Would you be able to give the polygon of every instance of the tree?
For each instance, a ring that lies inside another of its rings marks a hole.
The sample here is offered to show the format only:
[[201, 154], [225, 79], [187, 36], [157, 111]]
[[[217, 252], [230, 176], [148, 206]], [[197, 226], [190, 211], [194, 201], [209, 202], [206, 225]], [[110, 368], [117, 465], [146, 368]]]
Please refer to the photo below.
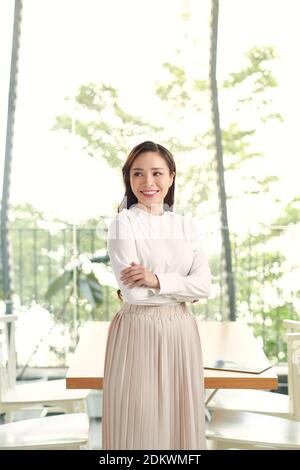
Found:
[[[277, 83], [272, 71], [272, 65], [277, 56], [272, 46], [256, 47], [247, 52], [244, 63], [240, 70], [233, 72], [219, 85], [222, 139], [224, 158], [224, 176], [227, 182], [227, 193], [229, 217], [241, 210], [240, 199], [246, 197], [249, 205], [258, 200], [263, 203], [264, 198], [270, 195], [276, 186], [277, 176], [254, 171], [265, 156], [256, 143], [257, 128], [264, 126], [273, 121], [281, 122], [283, 117], [274, 109], [273, 98]], [[163, 64], [166, 74], [165, 83], [157, 83], [156, 92], [175, 127], [171, 130], [161, 127], [157, 129], [157, 139], [164, 143], [176, 156], [178, 171], [177, 178], [178, 198], [177, 207], [182, 208], [189, 206], [190, 211], [195, 216], [199, 203], [206, 204], [207, 215], [213, 217], [217, 216], [217, 184], [213, 137], [210, 119], [198, 119], [209, 114], [209, 81], [199, 76], [197, 69], [194, 75], [188, 74], [185, 65], [185, 57], [178, 49], [177, 59], [170, 63]], [[267, 237], [265, 232], [257, 235], [244, 234], [240, 237], [235, 236], [231, 242], [234, 258], [234, 270], [237, 276], [237, 302], [239, 315], [252, 323], [257, 333], [261, 332], [259, 311], [261, 307], [262, 283], [272, 281], [271, 277], [278, 263], [284, 263], [284, 259], [266, 245]], [[111, 139], [109, 152], [105, 153], [105, 145], [98, 153], [97, 146], [104, 145], [93, 137], [93, 126], [90, 119], [82, 120], [76, 129], [91, 157], [99, 158], [104, 155], [107, 162], [115, 168], [121, 167], [116, 151], [118, 141]], [[224, 308], [222, 297], [222, 281], [219, 273], [220, 255], [217, 251], [211, 257], [210, 262], [215, 280], [221, 287], [220, 293], [210, 300], [204, 311], [204, 315], [213, 315], [218, 319]], [[85, 111], [85, 117], [94, 111], [95, 103], [102, 102], [101, 95], [95, 96], [97, 91], [103, 89], [91, 83], [84, 93], [92, 96], [92, 100], [86, 101], [84, 106], [77, 100], [79, 108]], [[266, 348], [274, 358], [278, 352], [274, 348], [274, 334], [283, 337], [280, 329], [266, 337]], [[273, 320], [288, 310], [281, 309], [278, 305], [268, 307], [268, 314]], [[66, 123], [69, 118], [69, 126], [63, 125], [59, 117], [55, 128], [70, 131], [70, 118], [64, 117]], [[135, 119], [137, 127], [141, 124], [139, 136], [143, 137], [143, 131], [148, 127], [143, 125], [143, 119]], [[225, 101], [230, 104], [225, 117], [222, 113], [222, 106]], [[123, 139], [124, 145], [120, 154], [124, 159], [126, 144], [129, 140], [128, 136]], [[284, 274], [283, 269], [274, 276], [274, 282], [280, 280]], [[114, 136], [122, 134], [122, 129], [113, 128]], [[110, 135], [109, 126], [101, 126], [104, 133]], [[198, 313], [203, 311], [201, 304], [194, 307]], [[96, 114], [98, 123], [102, 111], [98, 109]], [[270, 229], [270, 237], [275, 239], [275, 232]], [[113, 160], [109, 159], [109, 153], [114, 151]], [[236, 190], [239, 181], [242, 181], [241, 189]], [[128, 119], [130, 130], [132, 121]], [[195, 41], [191, 46], [198, 47]], [[264, 245], [264, 254], [260, 251]], [[104, 143], [107, 137], [103, 135]], [[250, 248], [252, 253], [249, 259]], [[125, 119], [122, 125], [126, 125]]]
[[225, 267], [228, 302], [229, 306], [229, 317], [231, 321], [236, 319], [235, 285], [232, 267], [232, 258], [229, 226], [227, 212], [227, 196], [225, 186], [222, 134], [220, 124], [217, 78], [217, 56], [218, 26], [219, 0], [212, 0], [211, 23], [211, 36], [210, 59], [210, 85], [212, 109], [212, 118], [215, 150], [216, 166], [217, 182], [219, 198], [219, 206], [221, 227], [222, 241], [225, 257]]
[[[83, 150], [91, 157], [97, 159], [103, 159], [113, 168], [120, 169], [124, 155], [128, 150], [128, 140], [135, 139], [146, 134], [151, 131], [160, 132], [160, 128], [145, 121], [140, 116], [133, 116], [122, 109], [119, 103], [119, 98], [118, 91], [112, 86], [108, 84], [102, 83], [98, 85], [92, 83], [80, 86], [78, 94], [74, 97], [69, 98], [78, 111], [74, 125], [74, 131], [77, 136], [81, 137]], [[58, 116], [52, 130], [61, 130], [70, 133], [72, 132], [72, 118], [70, 114]]]
[[17, 73], [20, 42], [20, 32], [21, 20], [22, 0], [15, 0], [12, 52], [11, 57], [10, 83], [9, 88], [8, 112], [7, 117], [6, 142], [4, 167], [3, 185], [1, 207], [1, 257], [3, 290], [6, 307], [6, 314], [13, 313], [12, 297], [13, 291], [11, 260], [11, 242], [8, 235], [9, 225], [10, 193], [10, 181], [12, 161], [12, 143], [14, 127], [15, 107], [17, 83]]

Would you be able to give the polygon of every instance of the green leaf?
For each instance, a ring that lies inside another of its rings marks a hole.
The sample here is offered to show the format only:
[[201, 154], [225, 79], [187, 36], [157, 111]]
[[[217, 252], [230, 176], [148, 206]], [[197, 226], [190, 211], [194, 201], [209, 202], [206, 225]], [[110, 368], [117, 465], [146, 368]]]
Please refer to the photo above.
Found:
[[79, 284], [80, 291], [82, 295], [86, 298], [93, 307], [97, 307], [99, 305], [103, 302], [103, 290], [97, 279], [93, 273], [88, 274], [85, 279], [80, 279]]
[[52, 296], [54, 296], [57, 292], [61, 290], [72, 280], [73, 274], [73, 270], [69, 271], [64, 271], [64, 273], [53, 281], [48, 288], [47, 292], [46, 292], [45, 296], [47, 300], [50, 300]]
[[93, 263], [102, 263], [107, 264], [109, 261], [109, 256], [107, 255], [103, 255], [105, 256], [95, 256], [90, 258], [90, 261]]

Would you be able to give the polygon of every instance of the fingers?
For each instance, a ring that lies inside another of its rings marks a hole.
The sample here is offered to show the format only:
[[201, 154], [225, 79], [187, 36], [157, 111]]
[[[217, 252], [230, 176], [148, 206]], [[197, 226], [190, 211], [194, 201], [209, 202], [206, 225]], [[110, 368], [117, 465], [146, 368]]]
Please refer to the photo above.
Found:
[[122, 280], [122, 277], [121, 279], [123, 283], [123, 284], [128, 285], [126, 284], [131, 284], [133, 282], [141, 280], [144, 280], [142, 273], [138, 273], [138, 274], [133, 275], [126, 278], [127, 279]]
[[131, 267], [133, 268], [129, 268], [125, 270], [121, 271], [121, 275], [124, 276], [128, 275], [129, 274], [137, 272], [141, 270], [141, 267]]
[[147, 287], [147, 284], [146, 284], [144, 279], [142, 278], [134, 281], [132, 280], [126, 283], [127, 285], [128, 283], [128, 288], [139, 287], [137, 286], [142, 287]]
[[145, 268], [141, 265], [135, 262], [132, 262], [130, 267], [125, 269], [121, 271], [121, 274], [120, 279], [124, 285], [128, 285], [129, 288], [140, 286], [145, 286]]
[[126, 268], [121, 271], [121, 274], [126, 274], [126, 273], [131, 271], [133, 269], [137, 269], [135, 268], [140, 267], [142, 266], [137, 263], [133, 262], [132, 262], [130, 267]]
[[140, 273], [141, 275], [143, 272], [143, 268], [139, 267], [133, 267], [135, 268], [130, 268], [130, 270], [125, 272], [122, 272], [121, 270], [121, 274], [120, 279], [122, 280], [129, 279], [131, 276], [136, 275]]
[[120, 280], [124, 283], [131, 280], [133, 277], [138, 276], [143, 276], [143, 273], [139, 271], [134, 271], [136, 272], [129, 273], [126, 275], [122, 275], [120, 278]]
[[137, 281], [129, 285], [128, 284], [128, 288], [138, 287], [142, 287], [145, 286], [144, 281], [142, 280], [138, 281]]

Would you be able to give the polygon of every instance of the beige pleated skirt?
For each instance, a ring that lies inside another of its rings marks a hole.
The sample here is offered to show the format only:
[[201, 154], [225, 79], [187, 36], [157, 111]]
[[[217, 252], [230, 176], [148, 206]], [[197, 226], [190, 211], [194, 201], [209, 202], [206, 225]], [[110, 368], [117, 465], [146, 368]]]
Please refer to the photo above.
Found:
[[103, 392], [102, 435], [102, 448], [108, 450], [159, 449], [205, 449], [205, 419], [203, 370], [201, 346], [196, 317], [188, 309], [185, 303], [152, 306], [136, 305], [125, 303], [112, 319], [109, 327], [105, 358]]

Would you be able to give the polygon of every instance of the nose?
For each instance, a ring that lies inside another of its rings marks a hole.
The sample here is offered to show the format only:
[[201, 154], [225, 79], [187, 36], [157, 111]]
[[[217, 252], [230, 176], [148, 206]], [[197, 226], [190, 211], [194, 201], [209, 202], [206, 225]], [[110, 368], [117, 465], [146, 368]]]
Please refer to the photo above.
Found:
[[145, 177], [145, 182], [147, 187], [150, 187], [151, 186], [153, 181], [153, 177], [151, 173], [150, 174], [146, 174]]

